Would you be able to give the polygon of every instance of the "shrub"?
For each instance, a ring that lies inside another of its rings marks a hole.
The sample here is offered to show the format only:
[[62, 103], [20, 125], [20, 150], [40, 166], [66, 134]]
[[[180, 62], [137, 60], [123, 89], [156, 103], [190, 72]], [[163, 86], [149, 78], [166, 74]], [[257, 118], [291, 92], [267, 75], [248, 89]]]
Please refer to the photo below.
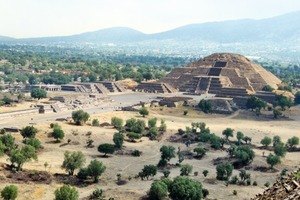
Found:
[[138, 150], [134, 150], [131, 154], [132, 156], [139, 157], [142, 153], [142, 152]]
[[149, 193], [149, 199], [154, 200], [160, 200], [165, 198], [166, 196], [167, 198], [168, 192], [168, 188], [166, 184], [162, 181], [156, 181], [152, 183]]
[[204, 177], [208, 177], [207, 176], [209, 172], [208, 170], [203, 170], [202, 175], [203, 173]]
[[210, 113], [212, 109], [212, 105], [211, 102], [210, 102], [207, 100], [202, 99], [202, 101], [201, 99], [198, 105], [199, 108], [205, 113]]
[[17, 198], [18, 194], [18, 188], [14, 185], [10, 185], [5, 187], [4, 188], [1, 192], [1, 197], [5, 200], [15, 200]]
[[106, 156], [108, 154], [113, 154], [115, 150], [115, 146], [113, 144], [103, 143], [105, 144], [100, 144], [98, 147], [98, 151], [105, 154], [103, 155]]
[[92, 126], [99, 126], [100, 123], [98, 119], [93, 119], [92, 122]]
[[230, 176], [231, 176], [233, 169], [233, 168], [232, 164], [228, 163], [222, 163], [216, 166], [217, 176], [216, 178], [219, 180], [223, 180], [228, 181]]
[[124, 140], [124, 137], [122, 133], [115, 133], [113, 137], [113, 142], [115, 143], [115, 147], [118, 149], [122, 148]]
[[25, 139], [23, 142], [24, 144], [33, 146], [36, 150], [41, 148], [41, 146], [42, 148], [41, 143], [38, 139], [34, 138], [28, 138], [30, 139]]
[[72, 118], [74, 121], [76, 125], [82, 125], [89, 119], [90, 115], [86, 112], [83, 111], [83, 110], [79, 110], [77, 111], [73, 111], [72, 114]]
[[179, 177], [175, 177], [172, 183], [170, 184], [169, 189], [170, 194], [168, 195], [174, 200], [179, 200], [198, 199], [202, 199], [203, 195], [202, 194], [202, 187], [201, 183], [195, 180], [190, 179], [187, 177], [177, 176]]
[[149, 112], [147, 108], [146, 107], [142, 107], [139, 111], [139, 114], [143, 116], [144, 117], [147, 115], [149, 115]]
[[38, 131], [35, 127], [31, 126], [27, 126], [21, 129], [21, 134], [23, 137], [24, 138], [34, 138], [36, 134]]
[[261, 141], [260, 143], [264, 146], [266, 147], [270, 145], [272, 142], [272, 138], [271, 138], [267, 136], [265, 136]]
[[111, 120], [111, 125], [115, 127], [113, 128], [115, 128], [120, 131], [123, 127], [123, 122], [124, 124], [123, 119], [116, 117], [112, 117]]
[[182, 165], [180, 169], [180, 175], [183, 176], [187, 176], [192, 172], [193, 166], [188, 164], [184, 164], [186, 165]]
[[76, 188], [66, 185], [63, 185], [63, 186], [55, 190], [55, 199], [53, 200], [78, 200], [79, 196], [78, 191], [77, 192]]

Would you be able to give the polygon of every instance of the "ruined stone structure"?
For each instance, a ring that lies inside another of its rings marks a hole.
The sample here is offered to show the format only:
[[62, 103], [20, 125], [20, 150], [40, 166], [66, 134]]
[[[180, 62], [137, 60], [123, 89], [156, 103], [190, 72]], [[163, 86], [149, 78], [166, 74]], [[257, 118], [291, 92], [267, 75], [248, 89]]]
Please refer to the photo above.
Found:
[[154, 93], [173, 93], [177, 91], [167, 83], [157, 82], [141, 82], [135, 89], [135, 91], [143, 92]]
[[167, 91], [163, 89], [163, 85], [167, 85], [171, 88], [175, 88], [177, 91], [189, 94], [214, 94], [219, 97], [227, 97], [232, 98], [237, 105], [243, 107], [250, 95], [254, 95], [268, 102], [272, 103], [276, 96], [270, 92], [263, 92], [261, 91], [264, 86], [269, 85], [276, 89], [281, 82], [282, 81], [259, 65], [252, 62], [247, 58], [237, 54], [217, 53], [183, 67], [173, 69], [166, 77], [154, 83], [141, 83], [136, 89], [140, 91], [163, 92], [173, 92], [174, 90]]
[[271, 187], [267, 189], [261, 194], [255, 195], [257, 196], [251, 199], [252, 200], [299, 200], [300, 198], [300, 181], [299, 177], [300, 173], [300, 170], [299, 170], [292, 173], [287, 176], [283, 177], [279, 180], [276, 181]]
[[194, 62], [182, 68], [175, 68], [164, 78], [159, 81], [167, 83], [182, 92], [202, 94], [205, 93], [217, 94], [221, 96], [240, 96], [254, 94], [262, 89], [265, 85], [269, 85], [274, 88], [282, 81], [259, 65], [252, 62], [247, 58], [237, 54], [217, 53], [204, 58], [204, 59]]
[[75, 82], [71, 84], [62, 85], [61, 88], [62, 91], [68, 91], [86, 93], [95, 93], [106, 94], [112, 92], [125, 92], [126, 90], [120, 85], [118, 83], [112, 82], [98, 81], [100, 82], [95, 82], [93, 83], [89, 82], [85, 83], [79, 82]]

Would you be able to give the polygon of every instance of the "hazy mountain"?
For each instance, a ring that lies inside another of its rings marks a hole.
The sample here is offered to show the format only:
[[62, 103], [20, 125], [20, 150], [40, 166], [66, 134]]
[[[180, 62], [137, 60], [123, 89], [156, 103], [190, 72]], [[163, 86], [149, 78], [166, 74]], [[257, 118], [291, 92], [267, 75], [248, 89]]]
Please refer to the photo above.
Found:
[[13, 38], [4, 36], [0, 36], [0, 41], [12, 41], [16, 39]]
[[[70, 36], [58, 37], [33, 38], [25, 39], [19, 39], [16, 41], [37, 42], [72, 42], [111, 43], [128, 43], [152, 41], [152, 40], [159, 41], [164, 41], [168, 40], [174, 42], [190, 42], [197, 41], [210, 42], [223, 44], [224, 43], [251, 43], [255, 42], [266, 43], [264, 42], [273, 43], [277, 43], [288, 42], [294, 44], [300, 42], [300, 11], [271, 18], [259, 20], [252, 20], [248, 19], [205, 23], [188, 25], [164, 32], [153, 34], [146, 34], [130, 28], [123, 27], [119, 27], [104, 29], [93, 32], [89, 32]], [[4, 37], [0, 37], [0, 41], [8, 40], [12, 40], [12, 38]]]

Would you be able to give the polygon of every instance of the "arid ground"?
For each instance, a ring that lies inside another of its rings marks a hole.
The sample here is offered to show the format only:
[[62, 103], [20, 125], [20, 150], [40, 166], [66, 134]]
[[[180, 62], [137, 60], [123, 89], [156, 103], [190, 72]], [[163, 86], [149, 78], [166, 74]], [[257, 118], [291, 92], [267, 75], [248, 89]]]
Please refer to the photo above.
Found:
[[[160, 158], [160, 154], [159, 150], [162, 145], [171, 145], [182, 150], [192, 150], [197, 144], [192, 144], [189, 148], [182, 143], [169, 142], [169, 137], [177, 133], [178, 128], [185, 129], [186, 126], [190, 126], [191, 122], [205, 122], [212, 132], [220, 136], [223, 130], [229, 127], [234, 129], [235, 133], [240, 130], [246, 135], [252, 137], [252, 144], [260, 146], [260, 140], [265, 136], [270, 136], [279, 135], [285, 143], [289, 137], [300, 136], [300, 107], [294, 107], [284, 113], [288, 118], [274, 120], [269, 117], [263, 116], [257, 117], [249, 111], [238, 111], [231, 115], [204, 114], [191, 108], [154, 108], [150, 109], [150, 115], [145, 118], [142, 118], [138, 113], [134, 112], [113, 111], [91, 115], [89, 122], [83, 126], [78, 126], [65, 122], [58, 122], [62, 127], [66, 134], [64, 140], [60, 143], [55, 143], [53, 138], [48, 138], [48, 133], [51, 132], [50, 125], [53, 121], [47, 121], [38, 123], [33, 125], [39, 129], [37, 138], [41, 140], [44, 148], [38, 153], [38, 160], [24, 164], [24, 170], [28, 171], [32, 170], [47, 171], [53, 175], [57, 173], [62, 174], [67, 174], [61, 167], [64, 157], [63, 153], [67, 150], [72, 151], [82, 151], [86, 157], [86, 165], [93, 159], [97, 159], [101, 161], [106, 165], [107, 169], [101, 177], [99, 183], [78, 187], [80, 198], [84, 198], [90, 195], [95, 188], [100, 188], [104, 190], [107, 197], [123, 200], [139, 199], [144, 197], [149, 189], [153, 180], [158, 180], [164, 175], [160, 172], [152, 179], [143, 181], [138, 178], [134, 178], [143, 167], [148, 164], [157, 164]], [[300, 166], [300, 152], [287, 153], [281, 164], [275, 166], [277, 172], [264, 172], [253, 170], [257, 167], [268, 167], [266, 161], [266, 157], [263, 157], [263, 150], [267, 156], [270, 153], [266, 150], [255, 149], [256, 156], [248, 171], [251, 175], [252, 181], [256, 180], [259, 186], [241, 186], [233, 185], [225, 186], [224, 182], [216, 180], [216, 172], [215, 167], [211, 161], [216, 158], [227, 156], [227, 152], [219, 150], [209, 150], [205, 156], [200, 160], [186, 158], [182, 164], [193, 164], [193, 172], [199, 172], [199, 176], [190, 175], [191, 178], [198, 180], [209, 190], [209, 199], [249, 199], [265, 189], [264, 185], [267, 181], [273, 183], [282, 169], [286, 168], [290, 170], [294, 170]], [[97, 150], [97, 146], [102, 143], [113, 143], [112, 138], [116, 130], [109, 126], [103, 127], [94, 127], [90, 125], [92, 119], [98, 118], [100, 123], [109, 122], [113, 116], [121, 117], [125, 120], [133, 117], [144, 119], [155, 117], [159, 119], [165, 119], [167, 126], [167, 131], [162, 137], [161, 141], [151, 141], [144, 136], [138, 143], [124, 142], [123, 150], [126, 151], [137, 149], [143, 152], [140, 157], [134, 157], [130, 155], [124, 155], [114, 154], [105, 159]], [[0, 158], [1, 165], [0, 170], [0, 189], [9, 184], [14, 184], [18, 186], [20, 200], [35, 199], [53, 199], [55, 189], [62, 185], [55, 178], [49, 184], [32, 182], [24, 183], [18, 181], [10, 176], [5, 176], [5, 164], [8, 164], [7, 155]], [[92, 132], [91, 137], [94, 141], [95, 148], [86, 148], [87, 132]], [[127, 183], [123, 185], [117, 185], [116, 182], [118, 172]], [[170, 178], [179, 175], [179, 167], [171, 169]], [[17, 143], [21, 144], [22, 138], [19, 133], [14, 133]], [[201, 172], [206, 169], [209, 171], [208, 177], [204, 177]], [[16, 125], [25, 117], [23, 117], [13, 119]], [[183, 109], [188, 109], [188, 116], [183, 116]], [[178, 158], [173, 158], [170, 163], [176, 164]], [[237, 196], [232, 195], [233, 190], [237, 190]], [[235, 169], [233, 175], [238, 175], [239, 171]], [[71, 140], [70, 144], [66, 143], [69, 138]], [[48, 163], [46, 168], [44, 163]], [[235, 140], [235, 136], [231, 140]]]

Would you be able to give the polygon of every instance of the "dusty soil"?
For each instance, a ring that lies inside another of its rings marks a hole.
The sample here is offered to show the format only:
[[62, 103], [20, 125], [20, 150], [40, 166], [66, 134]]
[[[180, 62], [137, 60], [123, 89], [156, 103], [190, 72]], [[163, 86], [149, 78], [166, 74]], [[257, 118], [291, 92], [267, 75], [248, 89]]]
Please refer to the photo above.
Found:
[[[66, 150], [73, 151], [82, 151], [86, 156], [86, 165], [93, 159], [97, 159], [103, 162], [107, 168], [105, 172], [100, 178], [100, 182], [96, 184], [91, 184], [84, 187], [78, 187], [80, 198], [85, 198], [90, 195], [95, 188], [100, 188], [105, 190], [106, 197], [111, 197], [124, 200], [140, 199], [144, 197], [149, 189], [153, 180], [157, 180], [164, 175], [160, 172], [152, 179], [148, 181], [143, 181], [133, 177], [147, 164], [157, 164], [159, 160], [160, 156], [159, 150], [162, 145], [171, 145], [184, 151], [192, 150], [198, 144], [192, 144], [189, 148], [182, 143], [174, 143], [168, 142], [169, 137], [177, 133], [178, 129], [187, 127], [193, 122], [205, 122], [212, 132], [220, 136], [223, 130], [228, 127], [233, 128], [236, 132], [241, 131], [246, 135], [252, 137], [252, 143], [259, 146], [260, 140], [265, 136], [270, 136], [279, 135], [285, 143], [289, 137], [300, 136], [299, 109], [288, 111], [286, 115], [291, 117], [283, 120], [273, 120], [266, 116], [257, 117], [245, 111], [237, 112], [230, 116], [210, 114], [206, 115], [190, 108], [152, 108], [147, 118], [142, 118], [138, 113], [117, 111], [108, 113], [96, 114], [91, 117], [89, 123], [96, 118], [102, 123], [106, 122], [110, 123], [110, 119], [114, 116], [121, 117], [125, 120], [132, 117], [136, 117], [140, 119], [145, 119], [155, 117], [166, 120], [168, 130], [159, 141], [151, 141], [147, 138], [143, 137], [140, 142], [134, 143], [124, 142], [124, 150], [128, 151], [137, 149], [143, 152], [140, 157], [133, 157], [129, 155], [120, 155], [114, 154], [105, 159], [97, 150], [97, 146], [102, 143], [113, 143], [112, 138], [116, 130], [108, 126], [102, 127], [93, 127], [89, 125], [79, 126], [62, 122], [58, 122], [63, 128], [66, 134], [64, 140], [60, 143], [55, 143], [53, 138], [48, 138], [48, 133], [51, 132], [50, 125], [51, 121], [44, 122], [35, 125], [39, 130], [37, 137], [41, 140], [44, 147], [38, 155], [38, 161], [34, 161], [24, 164], [24, 170], [28, 171], [33, 170], [45, 171], [53, 175], [57, 173], [61, 174], [66, 172], [60, 167], [63, 161], [63, 155]], [[277, 172], [262, 172], [253, 170], [257, 167], [267, 167], [266, 161], [266, 157], [263, 157], [263, 152], [268, 156], [268, 150], [255, 149], [256, 156], [248, 171], [251, 175], [251, 179], [258, 182], [258, 186], [241, 186], [233, 185], [225, 186], [224, 182], [216, 180], [215, 167], [211, 160], [228, 155], [225, 151], [217, 151], [211, 150], [201, 159], [184, 159], [183, 164], [193, 164], [193, 172], [199, 172], [199, 176], [190, 175], [190, 177], [202, 182], [203, 186], [210, 191], [209, 199], [249, 199], [265, 189], [264, 183], [268, 182], [273, 183], [277, 176], [284, 167], [290, 170], [296, 169], [300, 164], [300, 152], [287, 153], [281, 164], [276, 166]], [[30, 181], [26, 183], [21, 183], [12, 179], [9, 182], [2, 171], [3, 165], [0, 170], [0, 189], [9, 184], [14, 184], [18, 186], [19, 190], [19, 199], [53, 199], [55, 189], [62, 185], [55, 178], [48, 184], [38, 182]], [[86, 142], [89, 130], [92, 133], [90, 137], [94, 140], [95, 148], [86, 148]], [[123, 185], [116, 185], [117, 173], [121, 174], [122, 179], [127, 180], [127, 184]], [[170, 178], [179, 175], [179, 168], [171, 168]], [[21, 144], [22, 138], [20, 134], [14, 134], [18, 144]], [[1, 156], [0, 162], [8, 164], [7, 156]], [[210, 172], [206, 178], [202, 174], [202, 173], [206, 169]], [[177, 158], [171, 159], [171, 164], [176, 164]], [[233, 190], [237, 190], [238, 194], [235, 196], [232, 194]], [[184, 117], [183, 110], [188, 110], [188, 114]], [[238, 175], [239, 171], [235, 169], [233, 175]], [[71, 140], [70, 144], [66, 143], [69, 138]], [[47, 163], [47, 168], [43, 165]]]

